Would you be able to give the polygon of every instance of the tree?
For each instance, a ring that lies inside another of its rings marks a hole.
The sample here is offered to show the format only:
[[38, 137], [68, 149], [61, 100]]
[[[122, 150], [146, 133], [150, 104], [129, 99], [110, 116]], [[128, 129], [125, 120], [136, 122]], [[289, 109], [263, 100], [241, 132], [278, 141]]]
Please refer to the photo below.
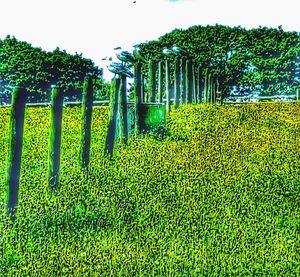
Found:
[[32, 47], [28, 42], [21, 42], [14, 38], [8, 37], [0, 42], [0, 93], [10, 93], [13, 87], [19, 85], [25, 86], [31, 97], [37, 98], [39, 96], [48, 95], [50, 100], [50, 93], [51, 85], [55, 84], [59, 88], [64, 90], [65, 95], [78, 97], [82, 92], [82, 86], [85, 77], [89, 76], [98, 81], [98, 86], [95, 87], [96, 90], [102, 88], [102, 69], [98, 68], [91, 60], [83, 58], [81, 54], [72, 55], [58, 48], [51, 52], [44, 51], [40, 48]]
[[[215, 26], [193, 26], [186, 30], [176, 29], [154, 41], [140, 44], [139, 47], [145, 52], [148, 59], [163, 60], [162, 50], [166, 47], [169, 48], [174, 44], [186, 50], [192, 59], [194, 64], [198, 66], [204, 71], [207, 69], [213, 74], [219, 77], [221, 88], [227, 95], [232, 87], [236, 87], [239, 93], [258, 91], [262, 94], [271, 94], [284, 93], [289, 94], [294, 93], [299, 86], [300, 76], [300, 40], [299, 33], [295, 32], [284, 32], [280, 25], [277, 29], [262, 27], [257, 29], [247, 30], [239, 26], [233, 28], [216, 24]], [[165, 59], [172, 61], [172, 57], [165, 57]], [[171, 65], [171, 73], [175, 70]], [[147, 75], [146, 68], [143, 72]]]

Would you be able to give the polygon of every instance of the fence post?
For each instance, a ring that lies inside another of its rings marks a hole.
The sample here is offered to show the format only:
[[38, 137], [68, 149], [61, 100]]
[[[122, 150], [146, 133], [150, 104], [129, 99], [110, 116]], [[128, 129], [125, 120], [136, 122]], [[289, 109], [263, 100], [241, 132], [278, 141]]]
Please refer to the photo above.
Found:
[[169, 64], [168, 60], [165, 60], [165, 87], [166, 103], [166, 114], [168, 115], [170, 111], [170, 83], [169, 68]]
[[177, 57], [175, 58], [174, 75], [175, 75], [174, 82], [174, 108], [177, 108], [179, 106], [180, 96], [180, 75], [179, 62], [179, 58]]
[[161, 60], [158, 64], [158, 102], [161, 103], [163, 102], [163, 63]]
[[113, 83], [113, 87], [111, 91], [110, 98], [110, 110], [111, 110], [108, 124], [108, 128], [104, 152], [105, 154], [110, 156], [111, 158], [113, 155], [113, 151], [115, 142], [117, 126], [118, 112], [119, 99], [120, 81], [121, 81], [119, 77], [116, 77]]
[[121, 75], [120, 94], [119, 113], [119, 128], [120, 140], [127, 144], [128, 136], [128, 120], [127, 115], [128, 111], [127, 102], [127, 93], [126, 80], [126, 76], [122, 74]]
[[81, 167], [84, 168], [88, 167], [90, 159], [90, 153], [91, 131], [91, 121], [92, 117], [93, 95], [93, 91], [92, 78], [86, 78], [83, 85], [83, 89], [82, 110], [82, 128], [81, 147], [80, 151], [81, 163]]
[[134, 92], [135, 112], [135, 134], [139, 133], [140, 131], [140, 115], [142, 100], [142, 86], [141, 65], [140, 63], [136, 63], [134, 66]]
[[6, 191], [7, 213], [13, 221], [14, 221], [18, 203], [19, 183], [20, 179], [21, 163], [22, 153], [23, 131], [24, 127], [25, 105], [25, 99], [26, 89], [19, 87], [15, 87], [13, 91], [12, 98], [12, 102], [10, 118], [9, 141], [9, 147], [7, 168], [6, 183]]
[[51, 102], [51, 115], [50, 138], [49, 148], [48, 167], [48, 182], [50, 189], [54, 189], [58, 187], [59, 183], [60, 158], [61, 143], [62, 123], [63, 99], [63, 92], [55, 87], [52, 89]]

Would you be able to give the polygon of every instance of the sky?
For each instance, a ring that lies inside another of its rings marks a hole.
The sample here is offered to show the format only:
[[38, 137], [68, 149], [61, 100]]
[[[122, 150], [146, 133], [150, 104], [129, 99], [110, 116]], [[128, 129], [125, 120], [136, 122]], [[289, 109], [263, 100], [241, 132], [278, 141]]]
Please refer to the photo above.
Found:
[[176, 28], [186, 29], [194, 25], [211, 25], [220, 24], [228, 26], [241, 26], [249, 29], [263, 26], [277, 28], [280, 24], [285, 31], [295, 31], [300, 32], [300, 20], [299, 16], [300, 0], [253, 0], [249, 1], [237, 0], [122, 0], [0, 0], [0, 38], [3, 39], [8, 35], [14, 36], [19, 40], [28, 42], [47, 51], [52, 51], [57, 47], [64, 49], [69, 53], [82, 53], [85, 58], [92, 59], [96, 65], [104, 68], [104, 77], [108, 80], [111, 76], [106, 69], [107, 63], [101, 59], [107, 56], [112, 56], [115, 60], [115, 54], [113, 48], [120, 46], [125, 50], [132, 51], [132, 45], [156, 39]]

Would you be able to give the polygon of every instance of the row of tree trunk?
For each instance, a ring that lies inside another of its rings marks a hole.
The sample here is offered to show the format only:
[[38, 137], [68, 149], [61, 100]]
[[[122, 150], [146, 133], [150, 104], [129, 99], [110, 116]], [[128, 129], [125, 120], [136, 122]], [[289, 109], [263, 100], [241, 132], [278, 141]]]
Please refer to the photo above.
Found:
[[[171, 102], [175, 108], [184, 103], [198, 103], [203, 101], [209, 103], [214, 103], [221, 98], [219, 94], [219, 85], [218, 80], [208, 73], [202, 78], [199, 68], [196, 69], [190, 60], [176, 59], [174, 63], [174, 77], [171, 84], [170, 65], [168, 61], [162, 62], [149, 62], [148, 86], [146, 92], [143, 84], [142, 67], [139, 63], [135, 64], [134, 73], [134, 81], [135, 133], [140, 132], [142, 124], [141, 111], [142, 105], [146, 103], [158, 103], [165, 104], [166, 108], [166, 115], [171, 110]], [[26, 89], [18, 87], [13, 90], [10, 124], [9, 139], [9, 149], [6, 192], [8, 212], [13, 220], [18, 202], [18, 197], [22, 152], [23, 131], [25, 111], [25, 99]], [[111, 111], [108, 125], [108, 129], [105, 146], [105, 154], [112, 156], [116, 137], [118, 136], [123, 143], [127, 143], [129, 131], [128, 121], [127, 84], [126, 76], [122, 75], [115, 77], [110, 102]], [[51, 97], [51, 120], [49, 146], [48, 171], [48, 182], [50, 190], [59, 187], [60, 158], [62, 126], [63, 102], [63, 92], [53, 87]], [[80, 154], [80, 159], [81, 167], [86, 170], [89, 164], [90, 158], [91, 128], [93, 97], [92, 79], [88, 78], [84, 82], [82, 106], [82, 132]]]
[[[5, 191], [7, 207], [7, 212], [11, 219], [14, 221], [18, 203], [19, 188], [22, 156], [22, 148], [24, 124], [26, 95], [27, 92], [25, 88], [21, 87], [17, 87], [13, 89], [11, 112], [10, 118], [8, 160], [7, 164], [6, 185]], [[55, 87], [51, 91], [50, 133], [48, 155], [48, 184], [50, 189], [53, 190], [59, 186], [60, 158], [63, 108], [63, 103], [64, 93], [59, 89]], [[92, 80], [89, 78], [84, 81], [82, 108], [82, 132], [80, 152], [80, 160], [81, 166], [85, 171], [89, 165], [90, 155], [91, 127], [93, 96]]]
[[135, 65], [136, 70], [135, 71], [135, 86], [138, 78], [140, 82], [142, 96], [141, 101], [144, 103], [161, 103], [165, 102], [168, 111], [170, 110], [171, 98], [174, 106], [176, 109], [180, 104], [187, 103], [198, 103], [202, 102], [209, 103], [222, 103], [222, 96], [220, 82], [218, 78], [206, 70], [201, 70], [193, 64], [191, 60], [187, 59], [182, 59], [176, 58], [173, 65], [174, 69], [174, 74], [170, 76], [170, 62], [166, 61], [165, 62], [159, 61], [161, 62], [150, 61], [148, 65], [148, 77], [147, 84], [145, 87], [140, 64]]

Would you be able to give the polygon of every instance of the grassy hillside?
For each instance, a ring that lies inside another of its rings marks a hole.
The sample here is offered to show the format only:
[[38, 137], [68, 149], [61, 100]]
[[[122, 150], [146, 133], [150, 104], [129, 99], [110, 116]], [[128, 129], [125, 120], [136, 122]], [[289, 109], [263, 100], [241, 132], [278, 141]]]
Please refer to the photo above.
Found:
[[[119, 145], [113, 161], [103, 158], [103, 152], [108, 112], [107, 108], [100, 107], [94, 108], [91, 167], [88, 175], [84, 175], [80, 170], [78, 161], [80, 136], [81, 113], [78, 108], [65, 108], [63, 118], [63, 139], [61, 185], [57, 193], [49, 194], [47, 187], [47, 153], [49, 118], [49, 108], [28, 108], [26, 114], [23, 163], [21, 178], [20, 204], [14, 228], [4, 225], [5, 218], [1, 217], [0, 234], [0, 273], [4, 276], [132, 276], [136, 275], [167, 276], [199, 276], [245, 275], [294, 276], [300, 273], [300, 103], [261, 103], [255, 104], [224, 106], [194, 105], [181, 107], [171, 114], [168, 124], [170, 135], [163, 140], [156, 140], [154, 136], [143, 136], [131, 139], [127, 147]], [[0, 112], [0, 187], [3, 193], [7, 150], [7, 137], [9, 110], [1, 107]], [[4, 205], [2, 192], [0, 200], [2, 212]]]

